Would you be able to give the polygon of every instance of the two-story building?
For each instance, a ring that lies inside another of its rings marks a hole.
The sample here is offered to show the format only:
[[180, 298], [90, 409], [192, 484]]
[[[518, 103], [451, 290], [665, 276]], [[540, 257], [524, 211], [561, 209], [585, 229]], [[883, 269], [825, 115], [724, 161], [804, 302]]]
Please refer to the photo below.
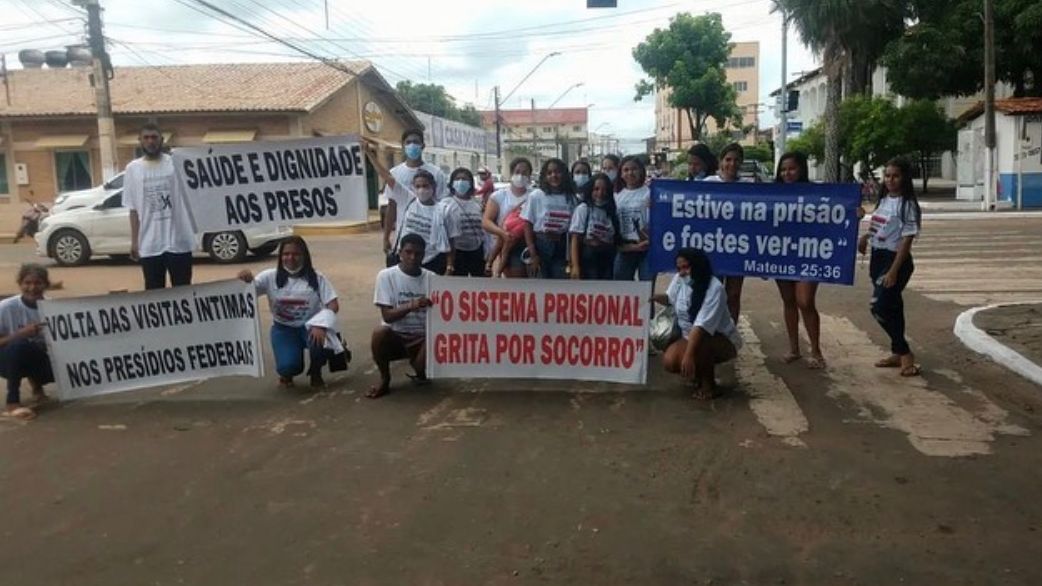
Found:
[[[500, 138], [504, 164], [513, 156], [528, 156], [536, 166], [547, 158], [558, 157], [570, 163], [589, 154], [588, 108], [576, 108], [500, 110]], [[495, 151], [496, 122], [494, 111], [482, 111], [482, 122], [491, 139], [491, 152]]]

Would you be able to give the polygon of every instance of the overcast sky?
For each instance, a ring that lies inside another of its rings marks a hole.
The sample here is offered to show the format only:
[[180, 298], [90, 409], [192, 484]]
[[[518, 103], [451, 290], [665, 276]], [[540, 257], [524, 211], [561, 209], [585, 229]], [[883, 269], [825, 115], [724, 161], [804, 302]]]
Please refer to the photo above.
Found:
[[[401, 79], [442, 84], [461, 103], [472, 103], [480, 109], [492, 108], [492, 87], [499, 84], [505, 97], [545, 55], [558, 51], [518, 88], [503, 107], [545, 107], [578, 82], [557, 104], [558, 108], [590, 105], [590, 128], [621, 138], [624, 150], [643, 150], [640, 139], [654, 135], [654, 98], [634, 103], [634, 84], [643, 76], [630, 51], [656, 28], [665, 28], [677, 12], [720, 12], [734, 41], [760, 41], [760, 102], [780, 85], [781, 34], [780, 17], [770, 12], [772, 0], [619, 0], [616, 9], [586, 9], [584, 0], [383, 0], [209, 0], [281, 38], [293, 39], [321, 56], [372, 60], [392, 85]], [[214, 62], [279, 61], [306, 59], [288, 48], [259, 38], [192, 9], [197, 0], [101, 0], [110, 50], [116, 65], [155, 65]], [[7, 55], [9, 65], [17, 66], [17, 51], [22, 48], [57, 49], [84, 36], [70, 0], [0, 0], [0, 50]], [[815, 67], [815, 57], [790, 33], [789, 72], [797, 72]], [[760, 124], [774, 122], [773, 108], [765, 108]], [[303, 41], [321, 36], [329, 42]], [[328, 2], [329, 26], [325, 27]]]

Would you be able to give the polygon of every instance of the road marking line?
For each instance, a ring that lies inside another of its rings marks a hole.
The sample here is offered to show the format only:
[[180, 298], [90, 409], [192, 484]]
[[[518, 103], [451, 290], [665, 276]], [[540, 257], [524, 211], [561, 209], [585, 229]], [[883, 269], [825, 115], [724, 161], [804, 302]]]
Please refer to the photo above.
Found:
[[[858, 406], [861, 417], [885, 427], [905, 432], [912, 446], [925, 455], [943, 457], [955, 457], [990, 453], [990, 443], [1007, 427], [994, 421], [996, 411], [989, 407], [984, 409], [984, 417], [967, 412], [942, 393], [930, 389], [923, 377], [902, 378], [895, 369], [872, 367], [875, 361], [888, 354], [886, 350], [871, 343], [867, 334], [846, 318], [821, 314], [822, 345], [827, 349], [830, 361], [825, 373], [833, 382], [827, 394], [834, 398], [846, 396]], [[985, 406], [991, 403], [981, 396]]]
[[747, 318], [743, 315], [739, 321], [739, 330], [743, 340], [743, 345], [736, 360], [736, 374], [750, 400], [749, 404], [757, 419], [770, 435], [779, 437], [783, 443], [796, 447], [806, 447], [806, 444], [797, 436], [809, 430], [809, 423], [784, 380], [769, 371], [766, 364], [766, 357], [762, 350], [760, 341], [753, 330]]

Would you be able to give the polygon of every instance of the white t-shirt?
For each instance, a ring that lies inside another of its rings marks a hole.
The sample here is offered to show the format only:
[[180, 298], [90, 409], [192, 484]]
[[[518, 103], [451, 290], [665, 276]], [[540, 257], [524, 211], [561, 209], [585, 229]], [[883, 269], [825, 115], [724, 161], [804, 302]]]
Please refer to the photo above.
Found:
[[280, 288], [276, 285], [276, 269], [266, 269], [257, 275], [254, 280], [258, 295], [267, 295], [273, 319], [276, 323], [293, 327], [304, 326], [305, 322], [324, 308], [328, 303], [337, 298], [337, 294], [328, 280], [322, 273], [316, 271], [319, 288], [317, 292], [311, 287], [306, 279], [289, 276], [284, 286]]
[[[410, 167], [404, 161], [390, 169], [390, 173], [395, 179], [396, 183], [410, 190], [417, 170], [423, 169], [430, 173], [435, 178], [435, 199], [439, 201], [448, 196], [448, 182], [440, 168], [430, 163], [424, 163], [417, 167]], [[380, 197], [380, 205], [384, 205], [390, 200], [395, 200], [398, 211], [402, 210], [411, 192], [398, 193], [386, 186]]]
[[755, 182], [750, 178], [746, 177], [741, 179], [741, 177], [734, 181], [726, 181], [720, 177], [718, 174], [705, 177], [702, 181], [709, 182], [728, 182], [751, 183]]
[[[397, 254], [401, 238], [408, 234], [414, 233], [422, 237], [426, 244], [424, 257], [422, 263], [426, 264], [432, 261], [436, 256], [449, 250], [449, 244], [443, 220], [437, 204], [432, 201], [429, 205], [425, 205], [413, 194], [404, 207], [397, 210], [397, 226], [394, 250]], [[396, 184], [394, 191], [402, 190], [412, 194], [411, 190], [406, 189], [400, 184]]]
[[620, 232], [623, 240], [629, 242], [638, 242], [643, 239], [640, 232], [647, 233], [649, 220], [650, 190], [647, 186], [641, 186], [635, 189], [625, 188], [615, 195]]
[[[8, 336], [27, 325], [42, 322], [38, 309], [30, 307], [23, 302], [21, 295], [16, 295], [0, 301], [0, 336]], [[42, 333], [28, 339], [37, 343], [43, 343]]]
[[909, 206], [907, 217], [902, 221], [901, 212], [904, 197], [887, 196], [882, 199], [878, 207], [871, 215], [869, 231], [872, 249], [884, 249], [896, 252], [902, 239], [908, 236], [916, 236], [919, 232], [919, 227], [913, 215], [914, 206]]
[[569, 231], [573, 234], [582, 234], [584, 239], [592, 240], [602, 245], [614, 243], [615, 231], [613, 223], [604, 208], [581, 203], [575, 210]]
[[667, 296], [676, 313], [678, 323], [682, 336], [686, 338], [693, 327], [700, 327], [711, 335], [722, 334], [729, 339], [736, 349], [741, 347], [742, 342], [728, 308], [723, 286], [716, 277], [712, 277], [701, 307], [694, 321], [690, 317], [689, 310], [691, 303], [691, 287], [685, 278], [676, 273], [667, 289]]
[[472, 197], [466, 199], [453, 196], [441, 201], [438, 205], [446, 233], [456, 250], [465, 251], [473, 251], [481, 248], [484, 243], [484, 231], [482, 225], [482, 207], [479, 201]]
[[175, 253], [191, 252], [195, 248], [194, 228], [181, 182], [176, 176], [172, 157], [164, 152], [157, 161], [150, 161], [143, 157], [130, 162], [125, 169], [123, 201], [127, 208], [137, 212], [139, 220], [139, 232], [138, 251], [140, 257], [158, 256], [166, 252]]
[[[429, 285], [429, 280], [433, 273], [425, 269], [421, 269], [420, 275], [414, 277], [404, 273], [397, 265], [382, 270], [377, 274], [374, 296], [374, 305], [393, 308], [409, 303], [413, 300], [428, 295]], [[423, 308], [411, 312], [401, 319], [391, 324], [382, 321], [383, 325], [388, 326], [394, 331], [409, 337], [425, 337], [426, 316], [427, 308]]]
[[539, 189], [535, 189], [530, 194], [521, 212], [521, 217], [532, 225], [534, 232], [539, 233], [564, 234], [570, 228], [573, 211], [572, 200], [566, 194], [548, 194]]
[[496, 202], [498, 206], [498, 213], [496, 222], [501, 228], [507, 215], [516, 208], [523, 205], [527, 200], [531, 192], [527, 192], [523, 195], [519, 196], [514, 195], [510, 188], [504, 188], [495, 192], [490, 196], [492, 200]]

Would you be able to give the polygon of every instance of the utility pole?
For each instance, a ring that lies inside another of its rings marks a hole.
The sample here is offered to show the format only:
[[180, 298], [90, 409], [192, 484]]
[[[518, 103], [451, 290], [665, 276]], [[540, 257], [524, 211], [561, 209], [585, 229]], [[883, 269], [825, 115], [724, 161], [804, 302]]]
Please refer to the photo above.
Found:
[[539, 157], [536, 150], [537, 135], [536, 133], [540, 130], [536, 123], [536, 119], [535, 102], [533, 97], [531, 100], [531, 108], [533, 129], [532, 140], [532, 146], [533, 156], [536, 160], [536, 164], [538, 164]]
[[787, 17], [783, 12], [781, 54], [781, 86], [779, 98], [780, 112], [780, 132], [775, 142], [775, 155], [774, 160], [776, 164], [780, 157], [785, 152], [788, 128], [787, 126], [788, 116], [787, 67], [787, 49], [788, 21]]
[[995, 71], [994, 38], [994, 19], [993, 0], [984, 0], [984, 84], [985, 98], [984, 102], [986, 159], [984, 166], [985, 173], [984, 196], [981, 208], [985, 211], [993, 210], [996, 202], [995, 164], [996, 160], [995, 154], [996, 142], [994, 101]]
[[94, 88], [98, 122], [102, 175], [106, 181], [116, 175], [117, 156], [114, 119], [112, 111], [109, 81], [113, 73], [111, 63], [105, 48], [105, 42], [102, 29], [101, 8], [99, 0], [74, 0], [74, 4], [84, 7], [87, 11], [89, 43], [91, 49], [93, 70], [92, 77], [92, 84]]
[[499, 87], [497, 84], [494, 89], [495, 118], [496, 140], [496, 149], [497, 163], [502, 170], [502, 165], [501, 161], [502, 157], [501, 146], [501, 124]]

